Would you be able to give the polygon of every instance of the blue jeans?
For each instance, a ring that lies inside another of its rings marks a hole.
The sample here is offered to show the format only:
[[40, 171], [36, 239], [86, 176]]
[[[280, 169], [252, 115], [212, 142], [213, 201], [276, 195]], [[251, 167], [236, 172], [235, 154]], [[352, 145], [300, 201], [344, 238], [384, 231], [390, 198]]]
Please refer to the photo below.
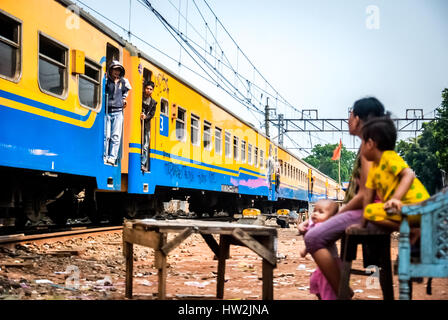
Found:
[[104, 136], [104, 159], [105, 161], [109, 159], [115, 163], [118, 156], [118, 152], [120, 148], [122, 132], [123, 122], [123, 112], [121, 111], [119, 112], [110, 113], [106, 114], [106, 122]]
[[149, 127], [147, 130], [146, 126], [145, 126], [143, 138], [144, 139], [142, 147], [141, 161], [141, 165], [147, 168], [148, 167], [147, 165], [149, 154], [150, 133]]

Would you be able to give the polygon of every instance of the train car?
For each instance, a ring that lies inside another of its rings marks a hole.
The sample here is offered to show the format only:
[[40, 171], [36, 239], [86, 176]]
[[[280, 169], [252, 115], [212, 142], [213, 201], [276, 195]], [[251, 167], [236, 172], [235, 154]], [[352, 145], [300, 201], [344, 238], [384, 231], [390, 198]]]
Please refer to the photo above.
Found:
[[125, 42], [104, 27], [89, 20], [87, 15], [70, 25], [71, 11], [66, 8], [71, 3], [52, 1], [20, 1], [4, 0], [0, 6], [0, 148], [1, 200], [3, 213], [19, 210], [31, 219], [37, 220], [41, 213], [47, 211], [47, 204], [58, 199], [59, 205], [66, 201], [68, 211], [75, 195], [87, 188], [89, 196], [93, 199], [93, 190], [107, 191], [121, 190], [121, 164], [116, 167], [105, 165], [103, 161], [104, 101], [102, 97], [106, 60], [111, 53], [110, 47], [117, 48], [120, 61], [123, 55]]
[[[0, 5], [0, 171], [2, 181], [0, 188], [0, 217], [17, 217], [19, 224], [25, 220], [38, 221], [44, 214], [62, 223], [70, 216], [89, 216], [98, 220], [103, 216], [134, 217], [138, 214], [154, 214], [161, 211], [163, 202], [173, 199], [189, 200], [190, 210], [200, 214], [204, 212], [240, 212], [248, 206], [268, 211], [280, 208], [299, 208], [320, 197], [331, 197], [328, 185], [335, 182], [273, 142], [261, 132], [214, 100], [122, 38], [68, 0], [3, 0]], [[119, 161], [115, 166], [104, 162], [104, 134], [106, 107], [104, 95], [107, 67], [113, 59], [119, 61], [126, 70], [126, 77], [132, 85], [124, 112], [124, 127]], [[155, 83], [153, 97], [158, 103], [155, 115], [151, 122], [149, 171], [141, 169], [142, 137], [142, 124], [141, 119], [143, 82], [149, 80]]]

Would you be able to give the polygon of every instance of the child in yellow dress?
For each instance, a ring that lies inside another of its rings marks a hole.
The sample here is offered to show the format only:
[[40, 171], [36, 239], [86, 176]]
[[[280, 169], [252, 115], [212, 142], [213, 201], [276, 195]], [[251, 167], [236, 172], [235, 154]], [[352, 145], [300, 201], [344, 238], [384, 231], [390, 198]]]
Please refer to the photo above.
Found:
[[[407, 164], [394, 150], [397, 137], [397, 131], [393, 122], [389, 117], [372, 119], [363, 125], [363, 139], [361, 147], [361, 152], [366, 159], [373, 162], [366, 181], [367, 194], [364, 200], [364, 219], [392, 231], [398, 231], [400, 223], [402, 219], [401, 212], [401, 208], [403, 204], [414, 204], [428, 199], [430, 196], [425, 188], [413, 171]], [[420, 216], [409, 216], [409, 222], [411, 227], [418, 227], [420, 223]], [[418, 236], [417, 231], [411, 231], [411, 242], [414, 242]], [[376, 194], [382, 201], [378, 203], [373, 203]]]

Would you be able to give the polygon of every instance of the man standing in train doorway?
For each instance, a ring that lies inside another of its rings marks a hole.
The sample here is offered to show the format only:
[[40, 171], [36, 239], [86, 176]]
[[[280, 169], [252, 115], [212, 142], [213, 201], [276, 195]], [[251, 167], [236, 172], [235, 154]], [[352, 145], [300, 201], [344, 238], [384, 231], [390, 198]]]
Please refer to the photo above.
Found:
[[121, 144], [121, 140], [123, 128], [123, 110], [127, 104], [126, 98], [129, 92], [132, 88], [128, 80], [124, 78], [125, 70], [123, 66], [117, 61], [112, 61], [109, 67], [108, 71], [105, 91], [106, 93], [106, 118], [104, 144], [104, 163], [111, 165], [116, 165], [117, 160]]
[[149, 162], [150, 130], [150, 122], [153, 117], [155, 113], [157, 102], [152, 98], [152, 94], [154, 89], [154, 83], [151, 81], [149, 81], [144, 84], [143, 92], [142, 107], [142, 112], [140, 117], [142, 121], [142, 146], [141, 163], [141, 167], [142, 171], [149, 171]]

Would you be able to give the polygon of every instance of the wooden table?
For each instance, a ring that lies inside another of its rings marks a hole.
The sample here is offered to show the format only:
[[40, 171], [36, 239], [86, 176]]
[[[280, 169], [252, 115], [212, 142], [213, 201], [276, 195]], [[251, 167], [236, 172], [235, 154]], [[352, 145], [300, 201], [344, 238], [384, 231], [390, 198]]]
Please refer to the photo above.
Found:
[[[123, 251], [126, 261], [126, 298], [132, 298], [133, 274], [133, 243], [155, 249], [155, 266], [158, 270], [158, 299], [166, 299], [167, 255], [193, 233], [199, 233], [218, 259], [217, 292], [217, 298], [222, 299], [224, 295], [225, 269], [226, 261], [229, 257], [229, 249], [230, 245], [246, 246], [263, 258], [262, 267], [263, 291], [262, 300], [273, 300], [273, 270], [276, 266], [277, 259], [276, 255], [277, 249], [277, 228], [244, 224], [237, 224], [228, 222], [208, 221], [174, 220], [160, 220], [147, 219], [143, 220], [132, 220], [124, 222], [123, 235]], [[177, 233], [176, 237], [167, 243], [167, 237], [168, 233]], [[220, 236], [219, 245], [213, 236], [213, 233]]]

